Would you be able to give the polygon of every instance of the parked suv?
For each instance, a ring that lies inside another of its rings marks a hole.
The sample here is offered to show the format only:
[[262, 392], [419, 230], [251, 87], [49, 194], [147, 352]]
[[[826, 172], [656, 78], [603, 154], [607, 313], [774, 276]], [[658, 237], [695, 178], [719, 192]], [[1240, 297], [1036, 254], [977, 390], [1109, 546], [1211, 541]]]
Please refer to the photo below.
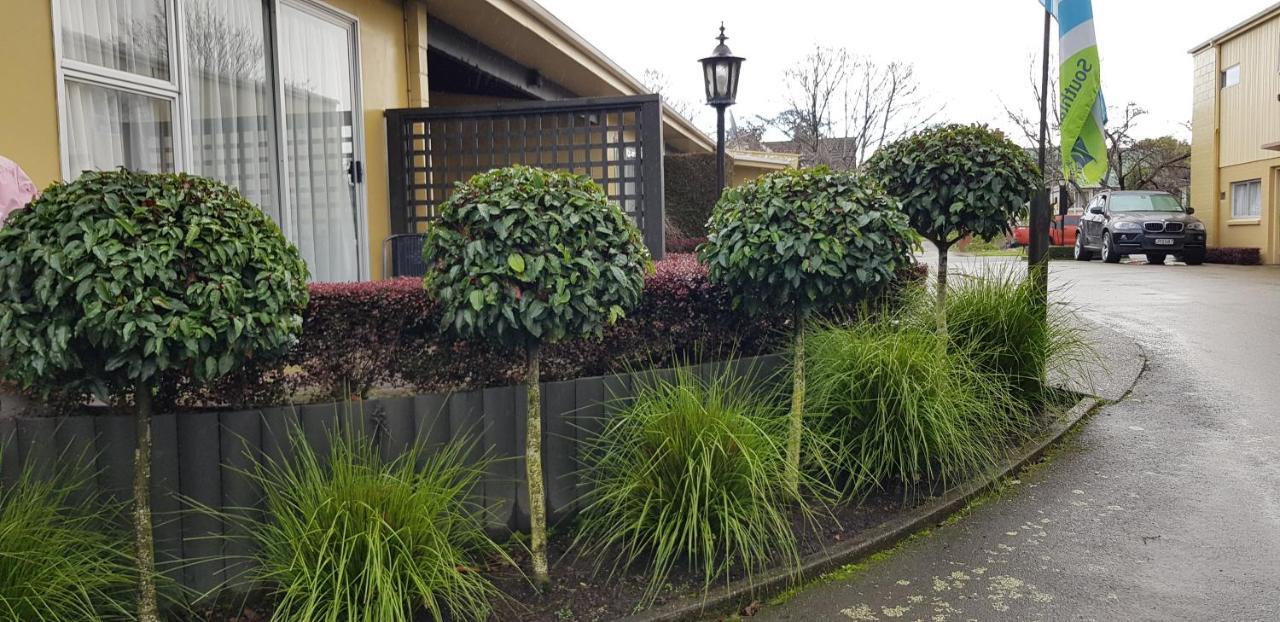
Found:
[[1097, 253], [1105, 263], [1118, 263], [1124, 256], [1143, 253], [1151, 264], [1162, 265], [1170, 254], [1189, 265], [1201, 265], [1205, 256], [1206, 236], [1204, 224], [1192, 215], [1195, 210], [1182, 207], [1177, 199], [1167, 193], [1154, 191], [1108, 191], [1100, 194], [1088, 205], [1081, 219], [1074, 249], [1075, 259], [1088, 262]]

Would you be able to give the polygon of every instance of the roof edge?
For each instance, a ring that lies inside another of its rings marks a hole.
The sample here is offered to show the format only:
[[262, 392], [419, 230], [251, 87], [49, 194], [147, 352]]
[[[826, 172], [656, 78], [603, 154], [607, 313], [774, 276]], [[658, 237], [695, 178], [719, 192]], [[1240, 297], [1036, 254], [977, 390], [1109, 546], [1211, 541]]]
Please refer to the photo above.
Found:
[[[535, 0], [508, 0], [511, 4], [518, 7], [575, 47], [584, 55], [594, 60], [616, 80], [634, 92], [625, 94], [649, 94], [647, 87], [604, 53]], [[695, 144], [707, 150], [714, 151], [714, 144], [709, 137], [690, 120], [664, 105], [663, 110], [664, 122], [668, 123]]]
[[1234, 37], [1258, 23], [1280, 14], [1280, 2], [1277, 3], [1257, 13], [1188, 50], [1188, 54], [1194, 54]]

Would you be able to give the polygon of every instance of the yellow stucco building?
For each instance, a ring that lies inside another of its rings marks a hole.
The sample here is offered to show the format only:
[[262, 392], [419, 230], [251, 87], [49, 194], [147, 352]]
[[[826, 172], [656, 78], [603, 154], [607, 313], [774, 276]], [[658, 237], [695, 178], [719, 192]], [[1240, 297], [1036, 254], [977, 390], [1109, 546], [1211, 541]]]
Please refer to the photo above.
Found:
[[[638, 219], [660, 206], [663, 153], [712, 153], [715, 143], [690, 122], [661, 104], [641, 83], [533, 0], [12, 0], [0, 22], [0, 81], [0, 154], [19, 163], [40, 187], [97, 167], [186, 172], [215, 177], [236, 186], [274, 218], [306, 258], [317, 281], [376, 279], [413, 270], [414, 240], [455, 181], [490, 167], [522, 162], [588, 173]], [[739, 176], [785, 167], [779, 160], [738, 162]], [[661, 217], [642, 225], [648, 243], [661, 243]]]
[[1191, 172], [1191, 204], [1207, 226], [1210, 246], [1260, 248], [1264, 263], [1280, 264], [1280, 4], [1276, 4], [1192, 49], [1194, 70]]

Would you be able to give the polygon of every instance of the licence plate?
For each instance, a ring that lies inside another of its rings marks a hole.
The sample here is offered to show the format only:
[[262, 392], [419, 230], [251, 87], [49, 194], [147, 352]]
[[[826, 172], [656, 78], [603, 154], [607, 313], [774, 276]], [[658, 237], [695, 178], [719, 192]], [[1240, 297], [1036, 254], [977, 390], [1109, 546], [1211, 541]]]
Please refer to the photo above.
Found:
[[1153, 242], [1157, 245], [1173, 245], [1175, 242], [1175, 240], [1166, 238], [1156, 238]]

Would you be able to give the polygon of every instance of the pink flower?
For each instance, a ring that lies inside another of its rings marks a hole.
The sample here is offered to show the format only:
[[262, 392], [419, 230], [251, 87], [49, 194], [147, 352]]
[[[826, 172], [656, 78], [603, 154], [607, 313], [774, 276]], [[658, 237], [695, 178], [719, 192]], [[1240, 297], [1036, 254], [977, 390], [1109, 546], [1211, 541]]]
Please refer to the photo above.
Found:
[[0, 227], [10, 213], [27, 206], [37, 195], [37, 188], [27, 174], [14, 162], [0, 155]]

